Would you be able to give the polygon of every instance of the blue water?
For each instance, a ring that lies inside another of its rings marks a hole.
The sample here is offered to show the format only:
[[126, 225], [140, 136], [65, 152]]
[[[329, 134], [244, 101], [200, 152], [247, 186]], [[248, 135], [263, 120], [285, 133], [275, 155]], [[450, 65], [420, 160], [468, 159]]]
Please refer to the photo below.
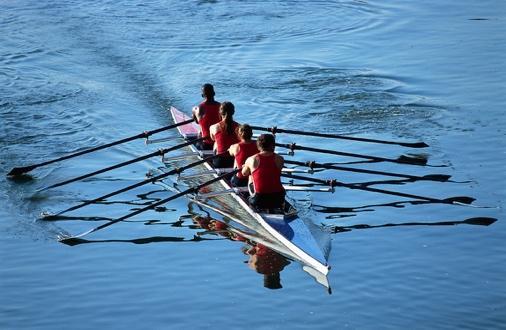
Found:
[[[163, 212], [151, 211], [88, 236], [91, 243], [71, 247], [55, 241], [59, 233], [77, 233], [105, 223], [95, 217], [117, 218], [154, 199], [169, 196], [159, 185], [149, 185], [113, 198], [111, 203], [92, 205], [75, 213], [86, 220], [38, 221], [39, 212], [60, 210], [144, 179], [146, 172], [161, 165], [156, 158], [38, 194], [36, 189], [156, 150], [162, 145], [146, 145], [140, 140], [32, 171], [34, 179], [20, 182], [0, 176], [0, 329], [174, 328], [317, 329], [505, 329], [506, 273], [505, 219], [506, 181], [505, 58], [506, 4], [501, 1], [367, 1], [153, 1], [149, 2], [9, 1], [0, 3], [0, 173], [6, 173], [13, 167], [35, 163], [171, 123], [167, 108], [172, 105], [187, 111], [200, 100], [201, 83], [214, 83], [219, 101], [230, 100], [237, 106], [236, 120], [261, 125], [359, 136], [385, 140], [424, 141], [431, 147], [421, 149], [278, 134], [279, 141], [390, 158], [409, 153], [426, 154], [431, 167], [380, 162], [352, 166], [416, 175], [449, 174], [454, 182], [420, 181], [402, 184], [375, 183], [373, 187], [437, 198], [467, 196], [475, 198], [474, 207], [432, 203], [412, 204], [402, 197], [338, 188], [335, 193], [300, 193], [292, 195], [302, 212], [333, 233], [330, 280], [334, 292], [331, 296], [293, 261], [281, 273], [282, 290], [264, 289], [262, 275], [249, 268], [241, 244], [210, 234], [194, 239], [200, 230], [192, 227], [186, 199], [172, 201]], [[351, 183], [390, 180], [386, 177], [329, 170], [316, 175]], [[294, 160], [345, 163], [356, 159], [297, 151]], [[470, 224], [463, 221], [478, 217], [498, 220], [488, 226]], [[176, 137], [176, 132], [166, 132], [159, 137]]]

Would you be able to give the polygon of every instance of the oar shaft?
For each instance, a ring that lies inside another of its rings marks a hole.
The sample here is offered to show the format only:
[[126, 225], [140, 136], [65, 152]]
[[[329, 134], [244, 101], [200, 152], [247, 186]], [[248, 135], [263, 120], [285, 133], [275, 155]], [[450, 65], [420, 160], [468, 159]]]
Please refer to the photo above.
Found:
[[139, 187], [149, 183], [153, 183], [171, 175], [180, 173], [190, 168], [197, 166], [206, 162], [212, 159], [221, 155], [222, 154], [217, 154], [189, 164], [182, 167], [176, 168], [164, 173], [159, 175], [128, 186], [113, 192], [104, 195], [96, 198], [92, 200], [89, 200], [64, 210], [57, 213], [57, 215], [76, 210], [83, 207], [111, 197], [119, 194]]
[[274, 134], [279, 133], [285, 133], [299, 135], [318, 137], [339, 139], [359, 141], [362, 142], [367, 142], [376, 143], [397, 145], [414, 148], [421, 148], [428, 147], [427, 143], [421, 142], [416, 142], [412, 143], [408, 142], [399, 142], [382, 140], [366, 138], [354, 137], [346, 136], [337, 134], [333, 134], [312, 132], [308, 132], [297, 130], [284, 129], [275, 127], [270, 128], [255, 126], [251, 126], [252, 129], [266, 131], [270, 132]]
[[76, 236], [63, 238], [60, 240], [63, 241], [73, 239], [84, 236], [93, 232], [100, 230], [118, 222], [122, 221], [137, 215], [151, 209], [153, 209], [170, 201], [191, 193], [198, 192], [202, 188], [211, 184], [217, 182], [238, 172], [239, 170], [237, 169], [229, 173], [224, 174], [198, 185], [190, 188], [164, 199], [137, 210], [126, 215], [103, 224], [90, 230]]
[[290, 144], [286, 144], [276, 143], [276, 147], [277, 146], [293, 150], [301, 150], [320, 153], [342, 156], [358, 158], [367, 159], [380, 162], [389, 162], [405, 164], [407, 163], [419, 165], [424, 165], [427, 163], [421, 159], [413, 158], [405, 156], [399, 159], [393, 159], [376, 156], [360, 154], [338, 151], [318, 148], [303, 146], [298, 145], [294, 143]]
[[415, 180], [425, 180], [425, 178], [423, 177], [397, 173], [389, 172], [385, 172], [381, 171], [364, 169], [339, 166], [335, 165], [321, 164], [313, 161], [309, 162], [304, 162], [288, 160], [285, 160], [285, 163], [294, 165], [311, 167], [312, 168], [321, 168], [353, 172], [371, 174], [390, 176], [394, 177], [398, 177]]
[[197, 141], [203, 139], [201, 138], [193, 140], [168, 148], [162, 149], [152, 153], [142, 156], [138, 157], [134, 159], [117, 164], [89, 173], [61, 182], [57, 183], [41, 189], [41, 191], [61, 186], [77, 181], [79, 181], [96, 175], [134, 163], [156, 156], [162, 155], [168, 152], [179, 149], [186, 146], [193, 144]]
[[87, 149], [67, 155], [58, 158], [27, 166], [23, 167], [18, 167], [14, 168], [7, 174], [8, 176], [19, 175], [30, 171], [38, 167], [44, 166], [53, 163], [65, 160], [79, 156], [96, 151], [108, 148], [112, 146], [117, 145], [131, 141], [140, 138], [146, 138], [154, 134], [177, 127], [183, 125], [193, 122], [193, 119], [174, 124], [148, 131], [129, 137], [109, 143]]
[[355, 184], [348, 184], [333, 180], [325, 180], [314, 178], [302, 176], [295, 175], [281, 174], [288, 178], [298, 179], [317, 183], [328, 184], [332, 184], [335, 186], [339, 186], [354, 189], [367, 191], [380, 193], [409, 198], [426, 200], [431, 202], [444, 203], [449, 203], [445, 200], [422, 196], [399, 192], [392, 191], [380, 189], [378, 188], [366, 187]]

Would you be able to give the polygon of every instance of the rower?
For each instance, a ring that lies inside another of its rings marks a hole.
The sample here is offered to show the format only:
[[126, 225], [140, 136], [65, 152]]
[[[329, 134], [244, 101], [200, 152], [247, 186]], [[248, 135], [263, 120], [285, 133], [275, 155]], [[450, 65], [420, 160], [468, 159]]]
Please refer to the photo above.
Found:
[[275, 144], [275, 137], [271, 134], [261, 134], [257, 140], [257, 145], [260, 152], [257, 154], [248, 158], [242, 168], [242, 175], [249, 176], [249, 189], [251, 195], [249, 199], [250, 204], [257, 209], [264, 210], [283, 209], [285, 200], [285, 191], [281, 183], [281, 173], [284, 163], [284, 158], [274, 152]]
[[[240, 142], [233, 145], [229, 148], [229, 154], [235, 158], [234, 163], [234, 168], [241, 169], [243, 166], [246, 159], [258, 153], [259, 151], [257, 146], [256, 141], [251, 139], [253, 134], [251, 127], [247, 124], [239, 125], [238, 132]], [[247, 186], [248, 178], [241, 173], [243, 172], [237, 172], [237, 174], [232, 177], [231, 180], [232, 185], [238, 187], [242, 187]]]
[[[216, 154], [226, 153], [230, 147], [232, 145], [239, 142], [238, 129], [239, 124], [232, 119], [235, 112], [235, 108], [232, 102], [226, 101], [221, 104], [219, 112], [222, 120], [218, 123], [211, 126], [210, 129], [210, 136], [213, 141], [215, 141], [213, 148]], [[213, 159], [213, 166], [216, 168], [232, 168], [234, 163], [234, 158], [228, 154], [223, 155]]]
[[205, 138], [201, 142], [197, 143], [197, 148], [201, 150], [213, 150], [213, 142], [210, 137], [210, 127], [214, 124], [218, 123], [221, 119], [219, 113], [220, 103], [214, 99], [215, 94], [213, 85], [207, 83], [202, 86], [202, 96], [204, 99], [199, 105], [194, 107], [192, 111], [193, 112], [193, 116], [196, 121], [200, 126], [200, 137]]

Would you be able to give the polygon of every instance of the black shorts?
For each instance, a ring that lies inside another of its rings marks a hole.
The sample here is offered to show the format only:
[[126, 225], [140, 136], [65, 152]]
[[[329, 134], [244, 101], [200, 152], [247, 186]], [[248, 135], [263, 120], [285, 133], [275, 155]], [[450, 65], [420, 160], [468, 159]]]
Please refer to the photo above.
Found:
[[210, 144], [206, 143], [203, 141], [199, 141], [194, 145], [200, 150], [211, 150], [213, 149], [213, 145], [212, 143]]
[[283, 209], [284, 205], [286, 192], [282, 190], [281, 192], [269, 193], [256, 193], [249, 197], [249, 203], [257, 209]]
[[232, 168], [234, 164], [234, 157], [226, 155], [227, 156], [220, 156], [213, 158], [213, 166], [216, 168]]
[[243, 187], [247, 186], [248, 182], [248, 177], [242, 178], [237, 177], [237, 174], [233, 176], [230, 181], [231, 181], [232, 186], [237, 187]]

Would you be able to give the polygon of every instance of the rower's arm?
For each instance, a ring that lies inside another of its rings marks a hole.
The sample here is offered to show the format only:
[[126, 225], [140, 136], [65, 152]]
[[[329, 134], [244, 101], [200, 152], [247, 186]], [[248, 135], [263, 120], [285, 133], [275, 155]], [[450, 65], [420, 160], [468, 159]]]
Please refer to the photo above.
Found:
[[196, 122], [198, 123], [201, 118], [202, 118], [203, 114], [203, 109], [199, 106], [194, 106], [192, 110], [193, 116]]
[[280, 170], [281, 169], [284, 167], [284, 159], [283, 157], [276, 154], [276, 164]]
[[241, 172], [243, 176], [248, 176], [251, 174], [252, 170], [252, 168], [254, 160], [254, 156], [250, 156], [245, 162], [242, 168]]
[[230, 145], [229, 152], [230, 156], [235, 157], [236, 155], [239, 151], [239, 144], [235, 144], [231, 146]]
[[217, 132], [218, 125], [216, 124], [215, 124], [210, 127], [210, 137], [213, 141], [217, 140], [215, 138], [215, 135]]

